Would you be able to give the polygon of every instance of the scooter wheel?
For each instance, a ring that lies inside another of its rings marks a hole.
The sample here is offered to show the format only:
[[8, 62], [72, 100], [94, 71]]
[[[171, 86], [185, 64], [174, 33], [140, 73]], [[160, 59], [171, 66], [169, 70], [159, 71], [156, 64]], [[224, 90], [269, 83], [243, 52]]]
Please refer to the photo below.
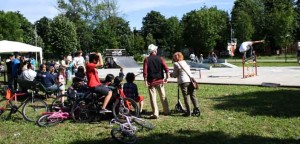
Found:
[[182, 112], [183, 111], [181, 107], [179, 106], [181, 105], [176, 104], [175, 107], [175, 112]]
[[200, 110], [201, 109], [196, 108], [195, 110], [194, 108], [192, 115], [198, 117], [199, 117], [201, 113]]

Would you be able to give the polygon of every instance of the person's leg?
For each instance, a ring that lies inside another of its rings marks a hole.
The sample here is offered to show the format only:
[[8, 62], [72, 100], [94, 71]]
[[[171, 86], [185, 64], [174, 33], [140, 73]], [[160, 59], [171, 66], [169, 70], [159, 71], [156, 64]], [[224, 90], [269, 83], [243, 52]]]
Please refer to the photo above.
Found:
[[156, 90], [154, 86], [149, 86], [148, 90], [149, 92], [151, 106], [153, 115], [157, 117], [159, 116], [158, 105], [157, 107], [156, 96]]
[[13, 86], [14, 90], [17, 90], [18, 88], [18, 84], [16, 78], [17, 80], [17, 77], [13, 77], [13, 81], [14, 87]]
[[167, 115], [170, 113], [169, 110], [169, 108], [167, 98], [165, 92], [164, 86], [165, 85], [161, 84], [157, 86], [157, 88], [161, 101], [163, 108], [164, 114]]
[[100, 86], [95, 87], [94, 91], [101, 96], [105, 96], [102, 107], [101, 108], [100, 113], [111, 112], [111, 111], [106, 109], [107, 106], [112, 96], [112, 91], [107, 87], [102, 85]]
[[59, 89], [59, 87], [55, 84], [51, 86], [45, 89], [52, 91], [55, 91]]
[[140, 112], [141, 114], [143, 110], [144, 100], [144, 96], [138, 96], [137, 100], [135, 101], [139, 103]]
[[144, 101], [140, 101], [139, 103], [140, 109], [140, 114], [143, 110]]
[[11, 75], [12, 74], [7, 74], [8, 82], [8, 87], [11, 89], [13, 89], [12, 85], [13, 81]]
[[188, 87], [190, 84], [191, 83], [182, 83], [184, 84], [180, 84], [180, 86], [184, 100], [185, 106], [187, 111], [186, 112], [187, 117], [189, 115], [191, 115], [190, 105], [189, 102]]
[[110, 100], [112, 96], [112, 91], [109, 91], [107, 95], [104, 100], [102, 107], [102, 109], [106, 109], [106, 107]]
[[196, 92], [194, 88], [190, 85], [189, 84], [188, 91], [188, 95], [189, 95], [194, 107], [195, 108], [199, 108], [198, 100], [197, 99], [195, 95]]

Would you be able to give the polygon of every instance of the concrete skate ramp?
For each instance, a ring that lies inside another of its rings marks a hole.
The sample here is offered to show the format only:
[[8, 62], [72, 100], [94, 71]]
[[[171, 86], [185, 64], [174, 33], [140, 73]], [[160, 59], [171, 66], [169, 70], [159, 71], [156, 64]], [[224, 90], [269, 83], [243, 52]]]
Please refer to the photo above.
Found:
[[115, 56], [117, 57], [113, 57], [114, 62], [119, 66], [123, 68], [138, 68], [140, 67], [135, 60], [134, 60], [132, 56]]
[[237, 66], [229, 63], [220, 63], [221, 65], [231, 68], [237, 68]]

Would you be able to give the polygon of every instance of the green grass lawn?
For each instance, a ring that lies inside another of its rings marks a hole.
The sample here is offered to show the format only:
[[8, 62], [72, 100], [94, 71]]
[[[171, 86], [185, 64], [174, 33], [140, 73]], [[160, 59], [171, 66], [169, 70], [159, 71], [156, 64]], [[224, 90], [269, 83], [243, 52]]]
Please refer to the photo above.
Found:
[[[252, 86], [214, 85], [201, 85], [200, 89], [196, 92], [202, 112], [201, 117], [183, 117], [179, 114], [174, 113], [169, 116], [161, 116], [156, 120], [149, 120], [157, 127], [151, 131], [137, 131], [138, 143], [147, 144], [161, 143], [164, 144], [197, 144], [201, 143], [206, 144], [222, 144], [226, 143], [230, 144], [234, 143], [238, 144], [245, 143], [249, 144], [256, 143], [270, 144], [277, 143], [281, 144], [294, 143], [300, 143], [300, 89], [292, 88], [275, 88]], [[69, 120], [56, 126], [47, 128], [41, 128], [32, 123], [26, 122], [22, 119], [14, 121], [0, 121], [0, 143], [9, 143], [13, 144], [20, 143], [24, 144], [41, 143], [66, 143], [70, 144], [89, 143], [113, 144], [117, 143], [111, 138], [110, 134], [111, 126], [108, 125], [109, 120], [103, 120], [98, 123], [88, 124], [79, 124]], [[166, 84], [166, 91], [169, 102], [170, 109], [173, 109], [177, 101], [177, 87], [175, 83]], [[140, 94], [145, 96], [145, 108], [148, 112], [151, 111], [147, 90], [142, 81], [137, 82], [139, 88]], [[161, 104], [158, 98], [158, 105], [161, 109]]]

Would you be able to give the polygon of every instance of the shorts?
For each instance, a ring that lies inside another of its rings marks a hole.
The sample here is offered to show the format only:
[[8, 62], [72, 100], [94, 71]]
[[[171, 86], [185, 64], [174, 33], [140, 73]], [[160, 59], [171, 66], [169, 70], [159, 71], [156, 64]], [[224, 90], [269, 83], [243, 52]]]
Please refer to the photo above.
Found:
[[144, 100], [144, 96], [139, 96], [134, 99], [136, 102], [140, 102]]
[[108, 87], [104, 85], [100, 85], [98, 86], [97, 86], [93, 88], [92, 89], [98, 94], [106, 96], [109, 92], [110, 91], [112, 90], [108, 88]]

